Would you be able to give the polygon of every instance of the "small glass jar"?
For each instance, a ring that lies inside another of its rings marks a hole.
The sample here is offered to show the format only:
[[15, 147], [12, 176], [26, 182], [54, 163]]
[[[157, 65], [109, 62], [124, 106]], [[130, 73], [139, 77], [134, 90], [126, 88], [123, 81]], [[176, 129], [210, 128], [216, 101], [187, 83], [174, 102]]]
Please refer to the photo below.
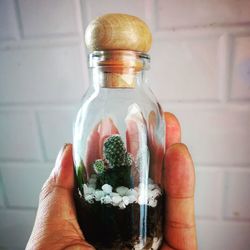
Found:
[[161, 244], [162, 236], [164, 193], [161, 180], [164, 153], [165, 127], [162, 110], [147, 83], [146, 71], [148, 70], [150, 58], [148, 54], [127, 50], [111, 50], [109, 51], [94, 51], [89, 56], [89, 64], [91, 84], [83, 99], [75, 121], [73, 143], [73, 151], [76, 179], [75, 198], [78, 220], [81, 228], [87, 241], [97, 249], [158, 249]]

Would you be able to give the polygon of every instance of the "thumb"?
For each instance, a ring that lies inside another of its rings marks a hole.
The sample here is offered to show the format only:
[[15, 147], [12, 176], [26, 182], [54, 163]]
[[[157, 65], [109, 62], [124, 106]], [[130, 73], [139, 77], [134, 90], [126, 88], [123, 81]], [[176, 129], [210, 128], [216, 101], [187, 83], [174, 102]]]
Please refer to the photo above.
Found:
[[[75, 216], [75, 211], [72, 192], [73, 194], [74, 178], [72, 152], [72, 144], [65, 144], [58, 154], [54, 168], [46, 182], [44, 184], [42, 190], [40, 194], [39, 205], [39, 210], [47, 209], [46, 213], [50, 218], [50, 213], [53, 217], [55, 214], [64, 218], [61, 219], [69, 219], [64, 216], [71, 216], [69, 217]], [[69, 214], [64, 212], [68, 210]]]
[[55, 165], [48, 179], [45, 183], [44, 186], [51, 184], [55, 186], [61, 187], [69, 190], [73, 190], [74, 182], [73, 166], [72, 149], [72, 144], [65, 144], [61, 149], [58, 155], [56, 160]]

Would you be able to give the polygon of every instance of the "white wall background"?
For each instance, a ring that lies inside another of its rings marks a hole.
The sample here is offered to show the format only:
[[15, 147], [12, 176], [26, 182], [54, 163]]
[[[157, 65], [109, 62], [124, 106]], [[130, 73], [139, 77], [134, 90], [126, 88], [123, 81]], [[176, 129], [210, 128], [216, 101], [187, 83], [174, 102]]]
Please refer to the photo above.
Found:
[[195, 0], [180, 1], [176, 0], [147, 0], [127, 1], [107, 0], [103, 1], [91, 0], [0, 0], [0, 193], [0, 249], [23, 249], [27, 241], [33, 224], [40, 188], [52, 168], [57, 153], [63, 142], [71, 142], [71, 129], [75, 108], [87, 86], [86, 54], [83, 43], [83, 31], [89, 21], [96, 16], [109, 12], [123, 12], [139, 16], [149, 24], [153, 32], [154, 41], [152, 51], [151, 86], [165, 110], [174, 112], [180, 120], [183, 128], [183, 140], [189, 147], [193, 155], [197, 173], [196, 208], [199, 250], [250, 250], [250, 52], [250, 0], [205, 0], [201, 1]]

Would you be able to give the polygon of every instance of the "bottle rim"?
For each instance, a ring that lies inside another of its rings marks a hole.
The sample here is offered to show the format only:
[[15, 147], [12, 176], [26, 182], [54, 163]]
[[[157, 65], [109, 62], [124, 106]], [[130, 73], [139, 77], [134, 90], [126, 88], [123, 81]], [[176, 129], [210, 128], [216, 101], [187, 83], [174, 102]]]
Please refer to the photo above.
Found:
[[89, 68], [95, 68], [95, 67], [112, 70], [112, 69], [115, 70], [123, 68], [132, 69], [136, 72], [138, 72], [142, 70], [147, 70], [149, 69], [150, 61], [150, 56], [147, 54], [142, 52], [127, 50], [105, 50], [101, 51], [93, 51], [93, 52], [89, 54], [88, 60], [89, 64]]

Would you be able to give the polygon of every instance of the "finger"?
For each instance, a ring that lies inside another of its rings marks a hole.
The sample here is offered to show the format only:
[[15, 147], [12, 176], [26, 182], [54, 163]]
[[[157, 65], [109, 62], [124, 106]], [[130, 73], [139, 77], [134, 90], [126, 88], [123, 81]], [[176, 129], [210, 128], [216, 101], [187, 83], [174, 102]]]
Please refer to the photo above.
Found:
[[92, 165], [95, 160], [101, 158], [99, 147], [100, 135], [98, 131], [98, 129], [100, 125], [100, 123], [98, 123], [94, 128], [87, 140], [87, 148], [85, 166], [88, 179], [93, 172], [93, 170]]
[[164, 152], [164, 147], [158, 141], [158, 139], [156, 135], [157, 131], [156, 132], [157, 123], [157, 119], [155, 111], [151, 111], [148, 118], [148, 138], [150, 150], [150, 167], [151, 177], [154, 181], [156, 183], [160, 185], [162, 180], [162, 171]]
[[193, 163], [187, 147], [183, 144], [178, 143], [169, 147], [166, 153], [165, 162], [166, 166], [165, 187], [167, 197], [166, 202], [166, 208], [167, 212], [165, 220], [165, 228], [164, 232], [165, 240], [169, 246], [175, 249], [187, 249], [191, 250], [197, 248], [194, 212], [194, 194], [195, 176]]
[[149, 163], [150, 157], [148, 149], [145, 145], [147, 144], [148, 137], [147, 128], [147, 124], [145, 119], [140, 109], [139, 110], [135, 105], [133, 109], [132, 107], [126, 118], [126, 122], [127, 128], [126, 133], [127, 151], [132, 155], [134, 162], [132, 165], [131, 170], [133, 181], [134, 186], [138, 186], [140, 182], [144, 182], [144, 177], [150, 175], [151, 178], [151, 173], [148, 173], [149, 168], [147, 166]]
[[127, 129], [126, 130], [126, 140], [127, 152], [131, 154], [132, 157], [134, 162], [133, 162], [131, 170], [131, 174], [133, 179], [133, 184], [134, 186], [138, 186], [139, 184], [140, 174], [135, 164], [137, 157], [138, 154], [140, 141], [139, 136], [139, 131], [137, 122], [133, 119], [127, 119], [126, 122]]
[[[72, 148], [72, 144], [65, 144], [63, 148], [60, 151], [57, 157], [55, 165], [49, 177], [44, 184], [41, 191], [40, 195], [40, 199], [39, 206], [51, 207], [52, 203], [48, 204], [48, 200], [52, 199], [54, 204], [59, 203], [64, 200], [63, 204], [57, 207], [62, 210], [64, 206], [70, 207], [70, 209], [74, 209], [72, 197], [72, 193], [74, 185], [74, 171], [73, 167]], [[57, 198], [53, 199], [54, 195]]]
[[73, 163], [72, 152], [72, 144], [65, 144], [61, 150], [60, 151], [57, 157], [54, 169], [53, 169], [50, 177], [49, 180], [52, 180], [54, 185], [57, 185], [66, 189], [72, 190], [73, 189], [74, 181]]
[[126, 140], [127, 150], [132, 156], [135, 161], [136, 158], [138, 153], [139, 147], [139, 131], [138, 126], [135, 120], [133, 119], [127, 119], [126, 124], [127, 128], [126, 133]]
[[164, 115], [166, 126], [166, 131], [165, 142], [166, 148], [167, 148], [176, 143], [180, 143], [181, 141], [181, 129], [180, 124], [178, 120], [175, 115], [169, 112], [165, 112]]

